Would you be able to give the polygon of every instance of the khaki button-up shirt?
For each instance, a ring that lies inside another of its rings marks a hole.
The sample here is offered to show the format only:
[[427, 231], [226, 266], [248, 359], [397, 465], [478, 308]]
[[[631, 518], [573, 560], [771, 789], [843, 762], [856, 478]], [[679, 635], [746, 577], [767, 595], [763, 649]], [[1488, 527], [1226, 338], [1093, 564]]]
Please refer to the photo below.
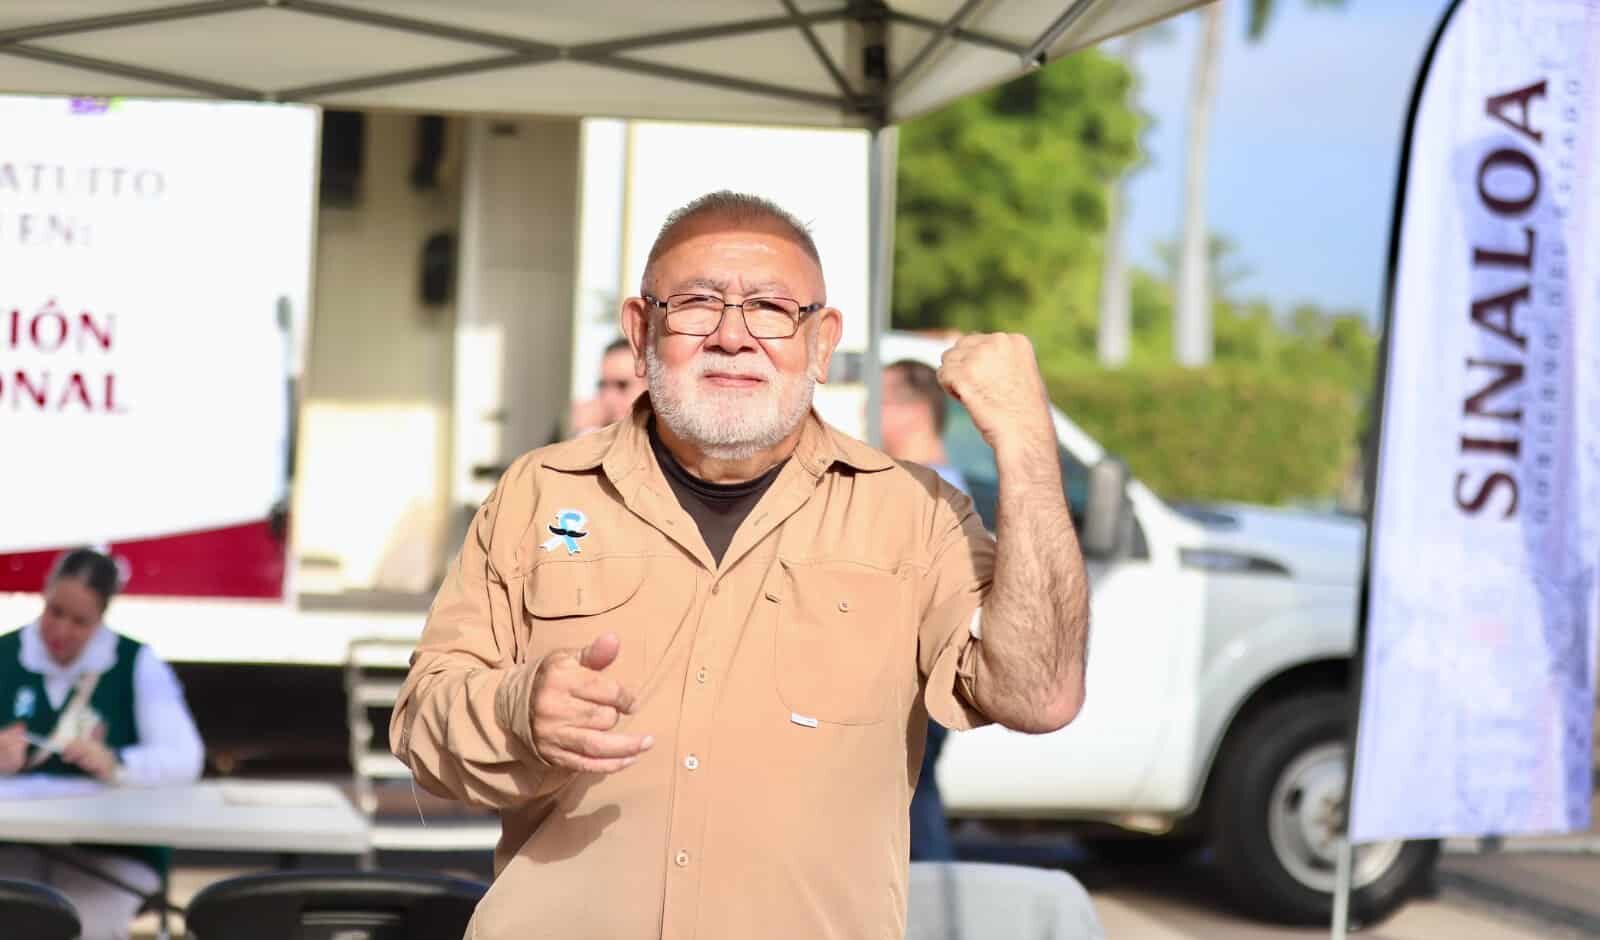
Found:
[[[974, 616], [990, 584], [994, 543], [966, 498], [925, 468], [899, 464], [810, 416], [791, 460], [739, 529], [720, 566], [713, 563], [695, 524], [675, 499], [647, 441], [647, 403], [627, 423], [527, 454], [509, 469], [484, 505], [436, 599], [392, 720], [394, 750], [428, 791], [499, 810], [503, 824], [492, 884], [467, 935], [478, 940], [698, 938], [896, 938], [904, 936], [908, 865], [908, 804], [918, 776], [927, 716], [960, 730], [986, 721], [974, 707]], [[635, 692], [639, 705], [616, 729], [656, 737], [634, 766], [610, 775], [579, 774], [545, 764], [531, 747], [530, 702], [533, 672], [550, 651], [580, 649], [606, 631], [621, 637], [621, 654], [606, 671]]]

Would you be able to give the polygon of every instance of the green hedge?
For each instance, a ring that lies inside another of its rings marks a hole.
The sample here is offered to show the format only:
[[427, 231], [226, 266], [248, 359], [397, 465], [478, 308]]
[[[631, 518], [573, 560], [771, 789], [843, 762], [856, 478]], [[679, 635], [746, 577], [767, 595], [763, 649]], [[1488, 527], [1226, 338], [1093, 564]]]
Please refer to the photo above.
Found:
[[1170, 367], [1060, 372], [1046, 376], [1052, 400], [1079, 425], [1127, 463], [1133, 473], [1163, 497], [1172, 500], [1233, 500], [1266, 503], [1327, 499], [1336, 495], [1357, 454], [1359, 403], [1346, 389], [1326, 379], [1295, 380], [1242, 367], [1216, 367], [1192, 370]]

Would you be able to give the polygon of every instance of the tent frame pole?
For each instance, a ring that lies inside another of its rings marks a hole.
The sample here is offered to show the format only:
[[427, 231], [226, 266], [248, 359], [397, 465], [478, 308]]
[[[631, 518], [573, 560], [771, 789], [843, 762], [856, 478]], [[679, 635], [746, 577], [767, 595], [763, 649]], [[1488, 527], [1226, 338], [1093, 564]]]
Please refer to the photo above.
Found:
[[862, 379], [867, 391], [866, 428], [868, 443], [881, 448], [882, 355], [881, 350], [882, 336], [889, 327], [892, 302], [895, 212], [895, 181], [898, 133], [894, 125], [882, 125], [869, 132], [868, 216], [869, 220], [869, 318]]
[[982, 0], [966, 0], [924, 44], [905, 66], [888, 82], [886, 90], [890, 93], [901, 85], [940, 48], [950, 41], [966, 20], [976, 11]]
[[1075, 0], [1049, 25], [1022, 54], [1024, 61], [1031, 65], [1042, 66], [1049, 51], [1069, 29], [1095, 6], [1098, 0]]

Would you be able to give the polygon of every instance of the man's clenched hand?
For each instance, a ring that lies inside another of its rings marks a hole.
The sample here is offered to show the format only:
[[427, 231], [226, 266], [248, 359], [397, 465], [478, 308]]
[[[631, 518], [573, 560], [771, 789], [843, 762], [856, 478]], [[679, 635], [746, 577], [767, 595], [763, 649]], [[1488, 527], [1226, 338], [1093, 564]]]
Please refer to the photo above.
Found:
[[1035, 450], [1042, 446], [1053, 455], [1055, 438], [1045, 387], [1031, 341], [1024, 335], [999, 333], [966, 335], [944, 353], [938, 379], [945, 390], [965, 406], [980, 433], [1001, 459], [1011, 450]]

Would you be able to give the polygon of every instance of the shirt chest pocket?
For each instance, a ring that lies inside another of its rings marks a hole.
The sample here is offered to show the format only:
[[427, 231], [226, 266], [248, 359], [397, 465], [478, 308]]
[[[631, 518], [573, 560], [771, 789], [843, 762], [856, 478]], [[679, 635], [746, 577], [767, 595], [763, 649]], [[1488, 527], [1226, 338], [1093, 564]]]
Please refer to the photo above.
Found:
[[779, 560], [778, 589], [767, 596], [778, 604], [775, 643], [776, 684], [781, 700], [795, 715], [838, 724], [860, 725], [881, 722], [892, 715], [901, 697], [894, 678], [903, 671], [902, 652], [906, 613], [904, 580], [894, 574], [846, 562]]
[[628, 604], [639, 592], [645, 574], [646, 558], [635, 556], [612, 556], [580, 560], [547, 560], [536, 565], [528, 572], [523, 589], [523, 602], [528, 616], [529, 630], [526, 659], [531, 662], [558, 650], [578, 652], [604, 633], [615, 633], [620, 639], [619, 657], [604, 672], [635, 692], [647, 674], [648, 663], [647, 632], [635, 604]]

